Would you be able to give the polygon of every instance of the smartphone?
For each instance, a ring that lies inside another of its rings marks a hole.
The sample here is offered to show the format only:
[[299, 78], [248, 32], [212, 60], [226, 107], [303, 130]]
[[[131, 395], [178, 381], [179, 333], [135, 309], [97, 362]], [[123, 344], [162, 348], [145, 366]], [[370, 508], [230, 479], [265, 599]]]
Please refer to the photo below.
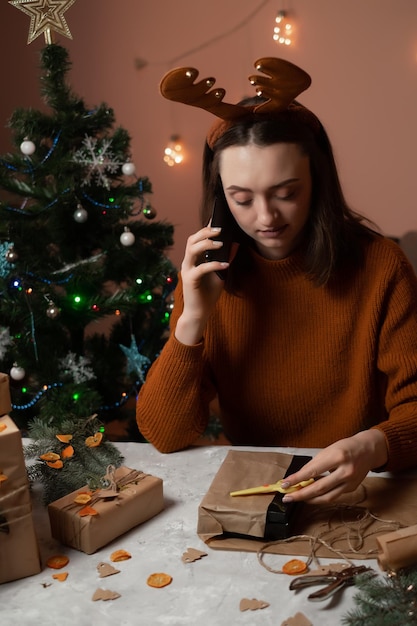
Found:
[[[221, 199], [217, 197], [214, 202], [211, 220], [211, 227], [221, 227], [221, 232], [216, 236], [211, 238], [214, 240], [222, 241], [224, 245], [220, 248], [206, 251], [205, 256], [205, 261], [210, 261], [229, 262], [232, 244], [238, 240], [238, 237], [236, 236], [238, 227], [228, 207], [225, 198]], [[227, 274], [227, 269], [217, 271], [218, 276], [224, 280]]]

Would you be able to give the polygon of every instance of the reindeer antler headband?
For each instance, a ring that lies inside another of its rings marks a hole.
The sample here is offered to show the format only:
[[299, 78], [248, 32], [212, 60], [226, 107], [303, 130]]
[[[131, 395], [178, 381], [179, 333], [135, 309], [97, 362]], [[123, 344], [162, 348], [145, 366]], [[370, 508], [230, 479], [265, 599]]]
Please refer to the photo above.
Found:
[[250, 106], [245, 106], [223, 102], [226, 91], [222, 88], [216, 88], [209, 91], [215, 85], [215, 78], [211, 77], [195, 82], [199, 74], [197, 69], [190, 67], [177, 68], [170, 71], [164, 76], [160, 84], [160, 92], [166, 99], [205, 109], [220, 118], [212, 127], [207, 136], [207, 142], [211, 149], [217, 140], [227, 130], [238, 122], [252, 114], [273, 114], [296, 108], [303, 111], [304, 122], [310, 117], [310, 121], [317, 129], [318, 119], [309, 110], [293, 102], [295, 98], [309, 87], [311, 83], [311, 78], [304, 70], [285, 60], [271, 57], [258, 59], [254, 65], [256, 70], [263, 72], [266, 76], [253, 75], [249, 76], [250, 83], [256, 87], [257, 96], [264, 96], [267, 100], [258, 105]]

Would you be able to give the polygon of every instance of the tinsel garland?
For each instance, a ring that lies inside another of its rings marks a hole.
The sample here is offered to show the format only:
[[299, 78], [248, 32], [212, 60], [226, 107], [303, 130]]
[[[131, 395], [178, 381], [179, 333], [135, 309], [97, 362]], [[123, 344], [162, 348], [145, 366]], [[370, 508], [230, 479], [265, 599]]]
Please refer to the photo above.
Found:
[[358, 576], [355, 580], [355, 584], [358, 590], [353, 598], [356, 608], [348, 612], [342, 620], [342, 624], [346, 626], [391, 626], [395, 625], [408, 626], [415, 626], [417, 622], [417, 567], [410, 569], [377, 577], [370, 577], [366, 575]]
[[103, 478], [106, 474], [109, 464], [118, 467], [122, 464], [124, 459], [115, 445], [105, 439], [105, 430], [102, 424], [93, 416], [84, 419], [76, 418], [69, 418], [61, 424], [59, 432], [56, 427], [50, 426], [40, 419], [35, 418], [29, 426], [29, 435], [31, 442], [24, 447], [24, 453], [27, 464], [28, 478], [31, 483], [39, 481], [43, 487], [43, 500], [46, 505], [86, 485], [91, 489], [104, 488]]

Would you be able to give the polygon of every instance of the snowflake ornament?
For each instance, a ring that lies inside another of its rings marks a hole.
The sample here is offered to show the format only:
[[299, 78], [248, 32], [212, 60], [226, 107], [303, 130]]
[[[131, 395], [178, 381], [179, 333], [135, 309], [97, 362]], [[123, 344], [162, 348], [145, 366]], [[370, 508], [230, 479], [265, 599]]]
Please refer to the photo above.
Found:
[[85, 177], [81, 185], [83, 186], [94, 184], [110, 189], [111, 184], [108, 174], [114, 174], [121, 168], [125, 161], [118, 159], [111, 149], [112, 140], [107, 138], [99, 140], [98, 138], [86, 136], [82, 143], [82, 147], [74, 153], [73, 161], [81, 165], [85, 166]]
[[0, 278], [6, 278], [10, 273], [11, 269], [13, 269], [14, 265], [10, 263], [7, 259], [7, 253], [13, 246], [13, 242], [6, 242], [4, 243], [0, 243]]
[[7, 352], [8, 347], [13, 343], [13, 340], [11, 335], [10, 334], [9, 328], [3, 327], [0, 326], [0, 360], [3, 360]]
[[76, 384], [80, 384], [96, 378], [93, 370], [89, 367], [90, 363], [88, 359], [82, 356], [77, 356], [75, 353], [69, 352], [66, 357], [60, 360], [60, 366], [63, 373], [71, 376], [73, 380]]

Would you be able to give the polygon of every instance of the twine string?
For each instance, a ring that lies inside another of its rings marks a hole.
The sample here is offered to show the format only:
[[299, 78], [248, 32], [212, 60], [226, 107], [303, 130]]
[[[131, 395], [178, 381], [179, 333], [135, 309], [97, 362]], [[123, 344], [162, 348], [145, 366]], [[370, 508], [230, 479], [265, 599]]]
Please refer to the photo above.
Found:
[[[399, 522], [394, 520], [380, 518], [367, 508], [358, 505], [366, 499], [366, 491], [363, 485], [364, 497], [359, 499], [355, 504], [336, 504], [313, 512], [312, 517], [327, 515], [326, 521], [322, 523], [321, 528], [316, 536], [305, 534], [296, 535], [262, 544], [257, 552], [257, 558], [260, 565], [272, 573], [283, 574], [282, 569], [276, 569], [265, 563], [264, 558], [269, 547], [300, 541], [307, 541], [311, 545], [306, 564], [308, 568], [313, 561], [317, 566], [321, 566], [317, 554], [321, 546], [345, 561], [350, 565], [354, 565], [351, 559], [359, 554], [369, 556], [378, 553], [377, 548], [370, 549], [363, 553], [364, 544], [367, 539], [382, 532], [394, 531], [405, 526]], [[337, 544], [342, 542], [348, 547], [338, 548]]]
[[[119, 494], [124, 491], [128, 494], [128, 489], [142, 481], [145, 477], [150, 475], [138, 470], [130, 470], [124, 477], [116, 478], [116, 469], [114, 465], [109, 465], [106, 470], [106, 473], [102, 479], [109, 483], [107, 486], [93, 492], [91, 499], [88, 503], [89, 506], [92, 506], [101, 500], [106, 499], [106, 493], [117, 498]], [[62, 507], [62, 510], [69, 511], [79, 509], [80, 505], [79, 503], [72, 501]]]
[[115, 476], [115, 473], [116, 469], [114, 465], [110, 464], [107, 468], [106, 473], [103, 479], [104, 481], [108, 481], [108, 486], [104, 488], [104, 490], [108, 490], [117, 491], [117, 484]]
[[[22, 507], [14, 507], [5, 512], [0, 511], [0, 515], [5, 518], [4, 522], [0, 521], [0, 532], [9, 533], [9, 527], [14, 524], [18, 523], [27, 519], [31, 517], [31, 511], [29, 510], [25, 513], [17, 517], [14, 517], [14, 511]], [[12, 518], [10, 519], [5, 515], [8, 515]]]
[[[5, 520], [0, 522], [0, 532], [7, 532], [10, 526], [26, 519], [31, 515], [31, 510], [30, 505], [24, 503], [14, 506], [5, 507], [6, 500], [10, 500], [11, 496], [15, 499], [17, 496], [19, 499], [21, 493], [25, 492], [27, 488], [27, 484], [23, 484], [12, 491], [0, 496], [0, 516]], [[16, 517], [16, 513], [23, 508], [27, 508], [27, 512]]]

